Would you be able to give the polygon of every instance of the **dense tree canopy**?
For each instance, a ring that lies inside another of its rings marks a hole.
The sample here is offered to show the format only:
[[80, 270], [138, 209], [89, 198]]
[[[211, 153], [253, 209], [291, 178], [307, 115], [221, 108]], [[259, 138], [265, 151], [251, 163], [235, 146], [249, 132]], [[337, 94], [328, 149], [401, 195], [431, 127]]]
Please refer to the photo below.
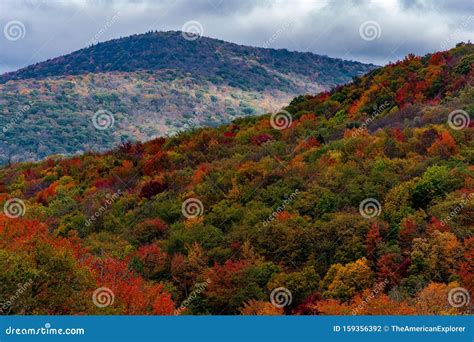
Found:
[[[450, 291], [460, 287], [474, 295], [473, 280], [473, 126], [454, 127], [448, 116], [457, 109], [472, 114], [474, 107], [472, 44], [461, 44], [454, 49], [422, 57], [410, 56], [329, 92], [295, 98], [283, 113], [290, 119], [283, 129], [277, 129], [270, 115], [235, 120], [231, 125], [189, 131], [168, 139], [161, 138], [145, 143], [126, 144], [111, 152], [100, 154], [90, 153], [69, 158], [52, 158], [36, 163], [19, 163], [0, 169], [0, 204], [7, 209], [12, 200], [20, 201], [21, 216], [6, 210], [0, 217], [0, 297], [5, 300], [16, 293], [18, 283], [32, 282], [5, 312], [36, 314], [115, 313], [128, 314], [174, 314], [217, 314], [464, 314], [470, 307], [449, 305]], [[101, 286], [112, 290], [115, 303], [103, 308], [93, 304], [91, 296]], [[275, 289], [287, 289], [285, 306], [275, 305]]]

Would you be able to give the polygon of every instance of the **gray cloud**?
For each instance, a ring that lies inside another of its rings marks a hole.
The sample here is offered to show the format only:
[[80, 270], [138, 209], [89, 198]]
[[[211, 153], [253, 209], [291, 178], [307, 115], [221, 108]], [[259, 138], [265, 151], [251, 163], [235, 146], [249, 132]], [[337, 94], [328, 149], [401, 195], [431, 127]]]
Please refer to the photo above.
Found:
[[[442, 1], [410, 0], [351, 1], [305, 0], [270, 1], [232, 0], [162, 0], [158, 1], [132, 0], [93, 1], [89, 0], [22, 0], [2, 0], [0, 4], [0, 29], [15, 19], [25, 26], [25, 36], [17, 40], [8, 40], [4, 33], [0, 37], [0, 73], [12, 70], [85, 47], [92, 40], [102, 41], [152, 30], [180, 30], [185, 22], [195, 19], [203, 25], [204, 35], [242, 44], [311, 52], [337, 57], [381, 64], [397, 60], [409, 53], [423, 54], [452, 47], [459, 41], [466, 41], [474, 36], [474, 2], [462, 0]], [[361, 26], [368, 21], [375, 22], [375, 39], [362, 39], [359, 30]]]

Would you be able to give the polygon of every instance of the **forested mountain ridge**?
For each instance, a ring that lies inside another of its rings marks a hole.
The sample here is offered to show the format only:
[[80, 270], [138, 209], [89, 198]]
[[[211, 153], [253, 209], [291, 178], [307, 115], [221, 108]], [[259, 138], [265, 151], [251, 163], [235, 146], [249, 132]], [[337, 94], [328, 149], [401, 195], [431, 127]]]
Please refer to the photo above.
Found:
[[[106, 151], [125, 141], [148, 140], [155, 137], [168, 135], [191, 127], [214, 126], [229, 122], [238, 117], [261, 114], [279, 109], [296, 95], [327, 90], [336, 85], [349, 82], [354, 76], [360, 76], [376, 66], [304, 53], [244, 46], [204, 37], [193, 40], [185, 39], [182, 32], [150, 32], [100, 43], [78, 51], [15, 71], [0, 75], [0, 165], [12, 161], [34, 161], [53, 154], [73, 154], [88, 151]], [[104, 113], [113, 122], [109, 128], [98, 134], [93, 119], [99, 113]]]
[[[246, 90], [259, 90], [269, 89], [304, 93], [307, 88], [300, 83], [304, 80], [310, 80], [308, 84], [318, 84], [324, 87], [331, 87], [348, 81], [352, 76], [361, 75], [376, 66], [317, 55], [310, 53], [293, 52], [285, 49], [274, 49], [244, 46], [211, 38], [203, 37], [193, 40], [183, 38], [183, 33], [178, 31], [152, 32], [112, 40], [94, 45], [63, 56], [29, 66], [14, 72], [7, 73], [0, 76], [0, 84], [10, 80], [35, 79], [57, 76], [67, 76], [93, 73], [146, 71], [174, 69], [210, 78], [214, 84], [224, 84]], [[300, 77], [300, 81], [294, 80], [295, 76]]]
[[[0, 169], [0, 205], [4, 206], [4, 214], [0, 214], [0, 298], [15, 292], [17, 285], [31, 280], [33, 286], [6, 313], [65, 314], [405, 314], [471, 314], [470, 301], [458, 302], [474, 291], [474, 223], [473, 132], [470, 116], [474, 109], [474, 45], [458, 44], [457, 48], [420, 57], [409, 55], [402, 61], [377, 69], [349, 84], [312, 96], [298, 96], [280, 113], [243, 118], [218, 127], [194, 129], [169, 138], [160, 138], [144, 143], [127, 144], [103, 154], [88, 153], [70, 158], [52, 158], [36, 163], [19, 163]], [[92, 293], [106, 287], [114, 297], [113, 304], [98, 308], [91, 300]]]

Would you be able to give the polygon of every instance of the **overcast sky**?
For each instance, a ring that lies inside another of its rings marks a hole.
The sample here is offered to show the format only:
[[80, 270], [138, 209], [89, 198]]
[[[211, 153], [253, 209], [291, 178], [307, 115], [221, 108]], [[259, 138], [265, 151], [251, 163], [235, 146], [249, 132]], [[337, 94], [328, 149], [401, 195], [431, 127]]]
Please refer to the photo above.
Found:
[[423, 54], [452, 47], [458, 42], [474, 39], [474, 0], [428, 1], [422, 0], [340, 1], [318, 0], [159, 0], [52, 0], [0, 0], [0, 73], [13, 70], [85, 47], [92, 41], [101, 41], [151, 30], [181, 30], [184, 24], [190, 30], [198, 30], [202, 35], [246, 45], [280, 48], [298, 51], [308, 51], [320, 54], [382, 65], [388, 62], [397, 60], [409, 53]]

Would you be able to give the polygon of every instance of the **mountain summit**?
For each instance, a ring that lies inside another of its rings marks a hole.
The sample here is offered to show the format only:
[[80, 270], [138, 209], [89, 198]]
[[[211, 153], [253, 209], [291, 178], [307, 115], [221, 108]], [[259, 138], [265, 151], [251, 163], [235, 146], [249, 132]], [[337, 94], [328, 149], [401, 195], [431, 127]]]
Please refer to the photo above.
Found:
[[338, 84], [347, 82], [354, 76], [363, 74], [376, 66], [307, 53], [293, 52], [283, 49], [273, 49], [243, 46], [208, 37], [190, 36], [178, 31], [152, 32], [112, 40], [85, 48], [63, 56], [32, 65], [14, 72], [7, 73], [0, 76], [0, 84], [9, 80], [30, 79], [38, 79], [55, 76], [79, 75], [89, 73], [151, 71], [169, 69], [192, 73], [194, 77], [209, 77], [215, 84], [225, 84], [247, 90], [278, 89], [284, 91], [295, 91], [303, 94], [309, 89], [326, 89]]

